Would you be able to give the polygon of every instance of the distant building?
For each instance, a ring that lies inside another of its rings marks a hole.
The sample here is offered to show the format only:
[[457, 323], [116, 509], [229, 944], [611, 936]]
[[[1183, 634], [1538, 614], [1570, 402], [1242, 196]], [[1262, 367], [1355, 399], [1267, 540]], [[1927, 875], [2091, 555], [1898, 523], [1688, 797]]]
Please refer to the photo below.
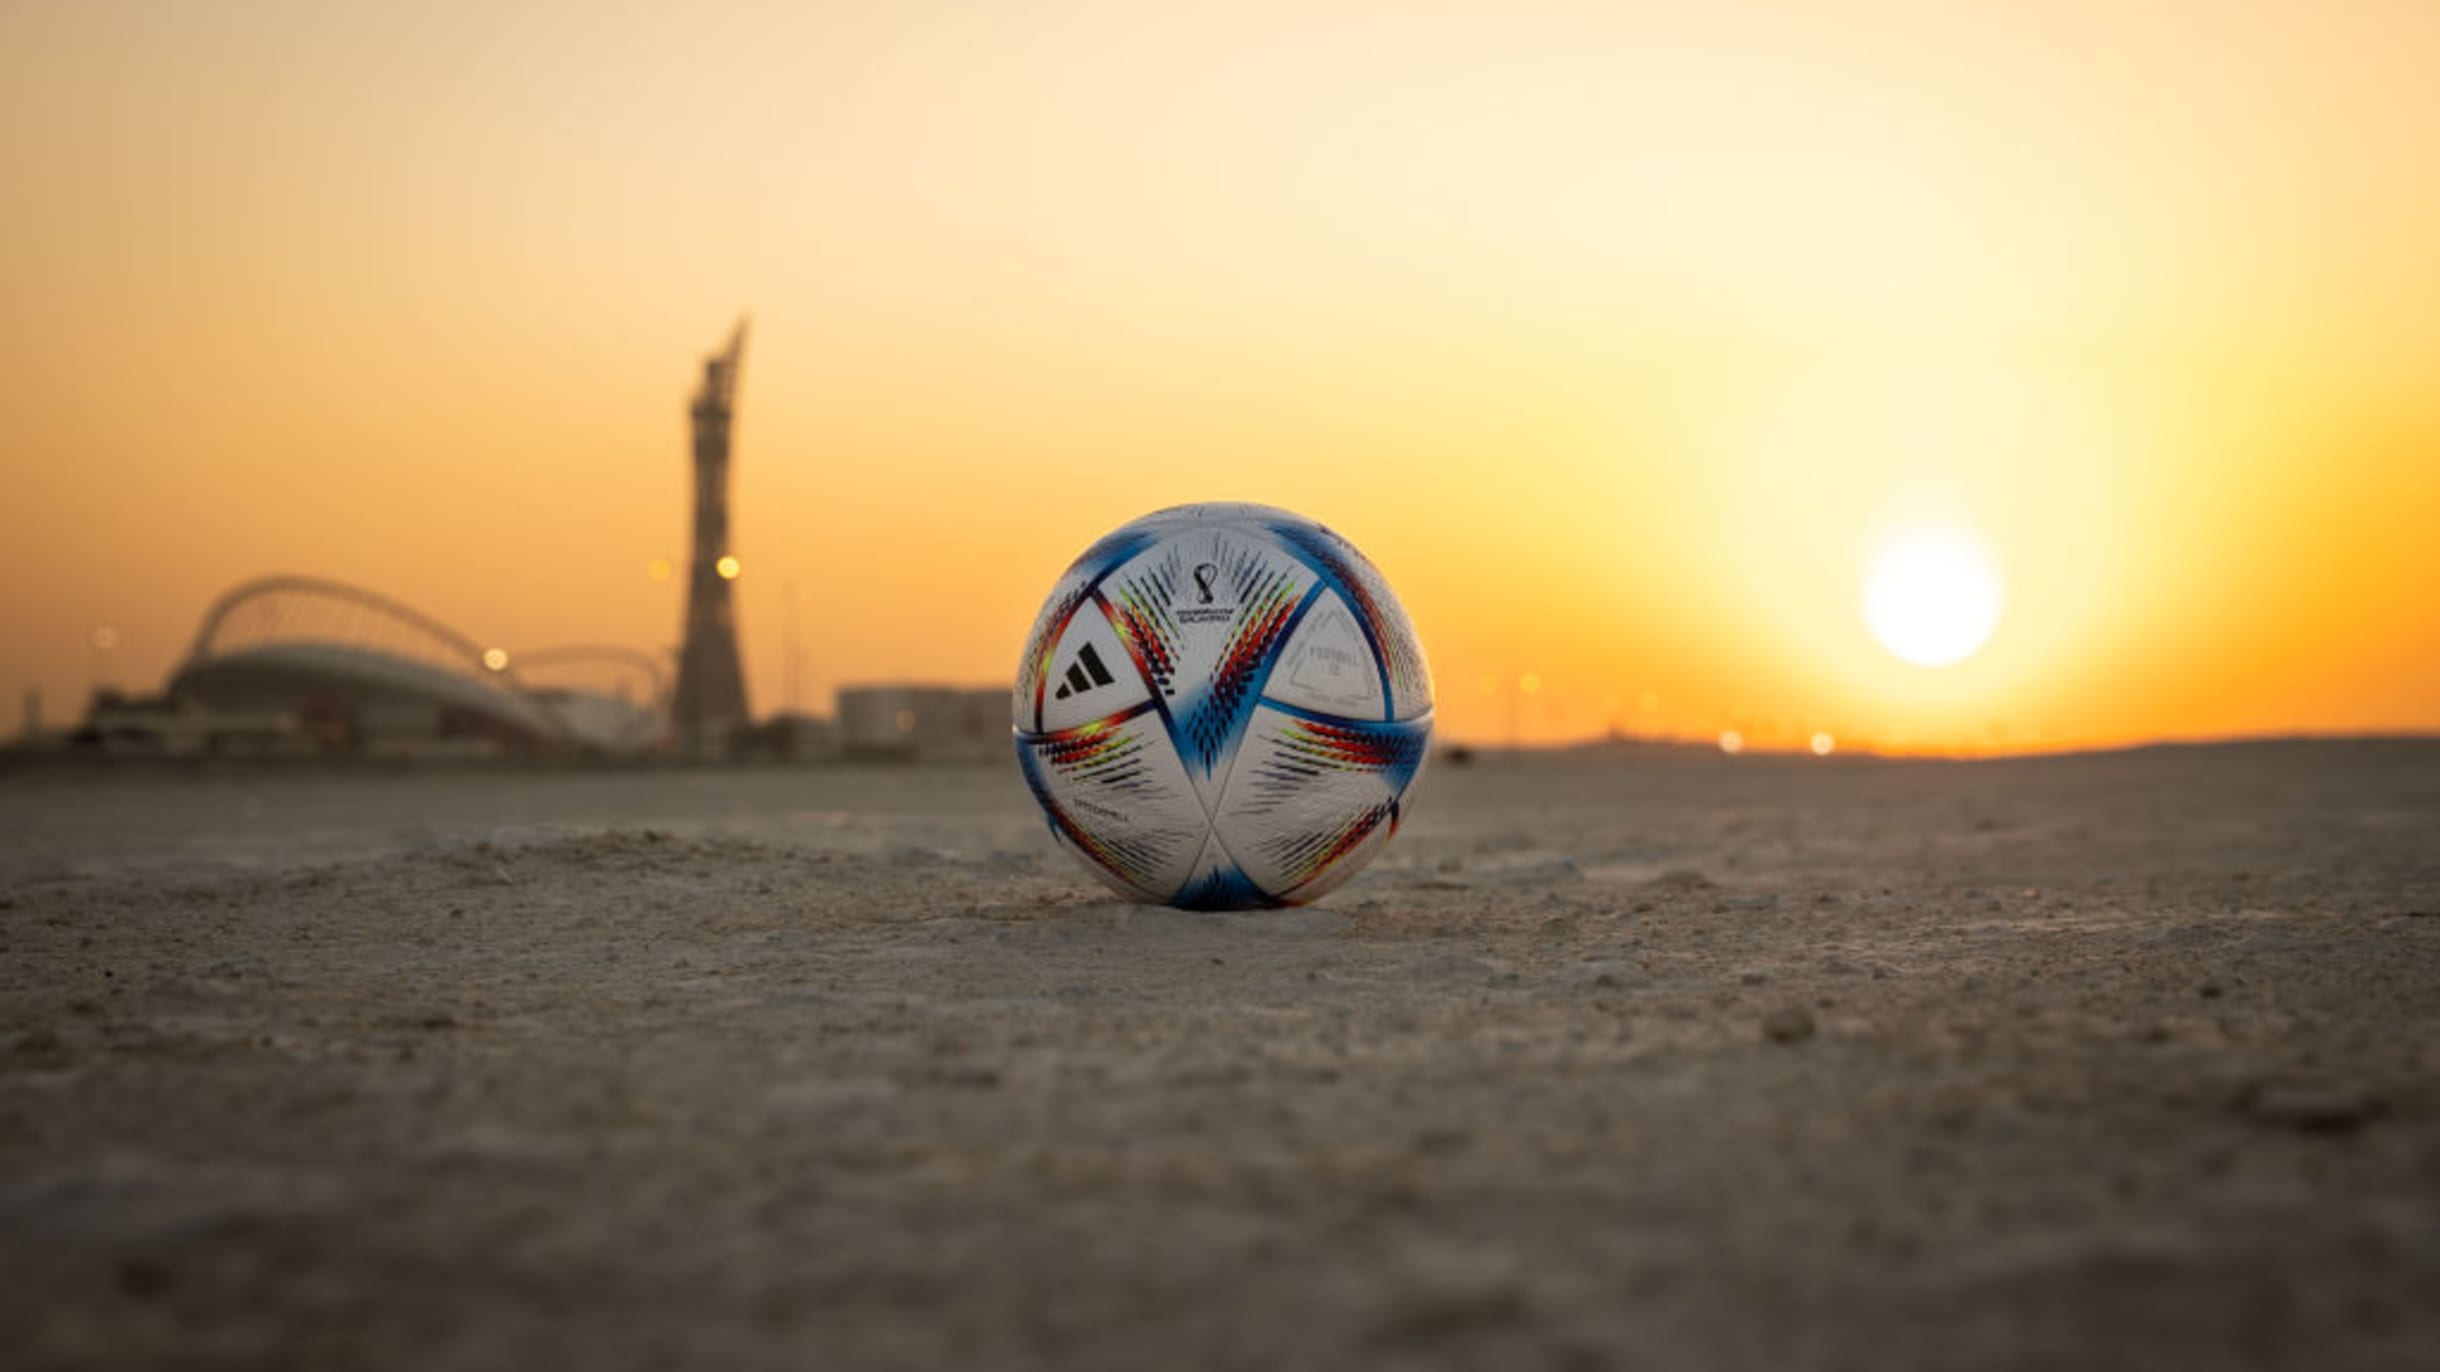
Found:
[[165, 696], [133, 697], [107, 687], [95, 690], [83, 724], [67, 736], [67, 743], [83, 751], [120, 755], [189, 756], [206, 754], [264, 756], [312, 752], [313, 742], [297, 712], [290, 709], [215, 709], [190, 698], [174, 700]]
[[743, 759], [754, 759], [788, 763], [832, 762], [838, 760], [840, 751], [835, 721], [827, 717], [797, 712], [782, 712], [748, 728], [733, 731], [730, 741], [731, 755]]
[[837, 733], [840, 755], [849, 760], [879, 761], [964, 762], [998, 760], [1010, 755], [1009, 687], [957, 687], [918, 685], [870, 685], [839, 688], [837, 695]]
[[308, 577], [270, 577], [236, 586], [210, 607], [192, 646], [158, 697], [141, 700], [100, 692], [74, 741], [102, 751], [222, 754], [338, 753], [415, 757], [530, 755], [638, 756], [658, 749], [669, 733], [663, 665], [648, 655], [618, 648], [568, 647], [515, 655], [479, 645], [397, 601], [342, 583]]

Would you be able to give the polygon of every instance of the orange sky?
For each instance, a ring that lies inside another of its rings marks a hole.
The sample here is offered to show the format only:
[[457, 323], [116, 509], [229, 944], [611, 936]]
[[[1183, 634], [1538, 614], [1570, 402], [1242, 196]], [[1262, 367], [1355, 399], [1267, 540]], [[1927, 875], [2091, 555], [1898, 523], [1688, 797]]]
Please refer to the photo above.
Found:
[[[736, 464], [744, 649], [757, 708], [783, 703], [786, 586], [797, 587], [801, 703], [822, 709], [841, 680], [1005, 680], [1037, 600], [1070, 556], [1110, 525], [1184, 499], [1244, 498], [1298, 508], [1352, 536], [1393, 579], [1426, 640], [1452, 737], [1554, 739], [1630, 731], [1970, 751], [2259, 732], [2440, 729], [2440, 9], [2426, 3], [1301, 5], [609, 5], [30, 4], [0, 12], [0, 216], [1, 688], [39, 687], [57, 723], [94, 679], [158, 685], [214, 593], [259, 572], [312, 571], [382, 589], [489, 643], [671, 643], [680, 593], [645, 567], [686, 553], [684, 400], [699, 358], [751, 309]], [[2006, 605], [1988, 646], [1946, 669], [1899, 662], [1865, 628], [1858, 587], [1877, 538], [1907, 519], [1968, 531], [1997, 561]]]

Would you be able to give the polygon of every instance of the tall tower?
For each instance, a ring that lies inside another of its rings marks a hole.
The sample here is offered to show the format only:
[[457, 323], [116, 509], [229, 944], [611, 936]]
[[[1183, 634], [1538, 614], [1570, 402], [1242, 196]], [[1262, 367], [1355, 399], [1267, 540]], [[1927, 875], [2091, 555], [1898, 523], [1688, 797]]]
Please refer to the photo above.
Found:
[[746, 327], [742, 318], [723, 351], [705, 359], [702, 383], [691, 403], [695, 488], [693, 541], [684, 634], [672, 711], [681, 746], [690, 756], [725, 754], [731, 732], [749, 721], [735, 626], [732, 584], [740, 569], [730, 547], [728, 495], [732, 420]]

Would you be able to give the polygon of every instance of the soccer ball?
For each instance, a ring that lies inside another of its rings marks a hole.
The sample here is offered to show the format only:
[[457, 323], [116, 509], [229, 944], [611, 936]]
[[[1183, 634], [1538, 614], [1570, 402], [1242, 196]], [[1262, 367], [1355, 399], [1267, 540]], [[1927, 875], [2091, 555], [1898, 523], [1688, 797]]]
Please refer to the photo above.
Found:
[[1426, 757], [1433, 707], [1429, 671], [1411, 626], [1380, 575], [1352, 545], [1319, 524], [1282, 510], [1251, 504], [1195, 504], [1159, 511], [1118, 529], [1090, 547], [1054, 586], [1028, 638], [1013, 694], [1015, 745], [1023, 773], [1058, 843], [1126, 898], [1203, 911], [1307, 903], [1343, 883], [1380, 851], [1399, 823], [1403, 799]]

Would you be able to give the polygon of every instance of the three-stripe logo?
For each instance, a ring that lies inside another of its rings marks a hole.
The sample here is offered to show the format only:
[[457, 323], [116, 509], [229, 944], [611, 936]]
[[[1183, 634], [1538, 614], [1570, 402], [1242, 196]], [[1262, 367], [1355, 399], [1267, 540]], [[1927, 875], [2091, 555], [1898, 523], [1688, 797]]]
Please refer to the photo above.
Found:
[[1054, 699], [1066, 699], [1098, 687], [1112, 684], [1114, 679], [1098, 654], [1094, 645], [1087, 643], [1081, 647], [1075, 661], [1070, 664], [1064, 676], [1064, 682], [1054, 694]]

